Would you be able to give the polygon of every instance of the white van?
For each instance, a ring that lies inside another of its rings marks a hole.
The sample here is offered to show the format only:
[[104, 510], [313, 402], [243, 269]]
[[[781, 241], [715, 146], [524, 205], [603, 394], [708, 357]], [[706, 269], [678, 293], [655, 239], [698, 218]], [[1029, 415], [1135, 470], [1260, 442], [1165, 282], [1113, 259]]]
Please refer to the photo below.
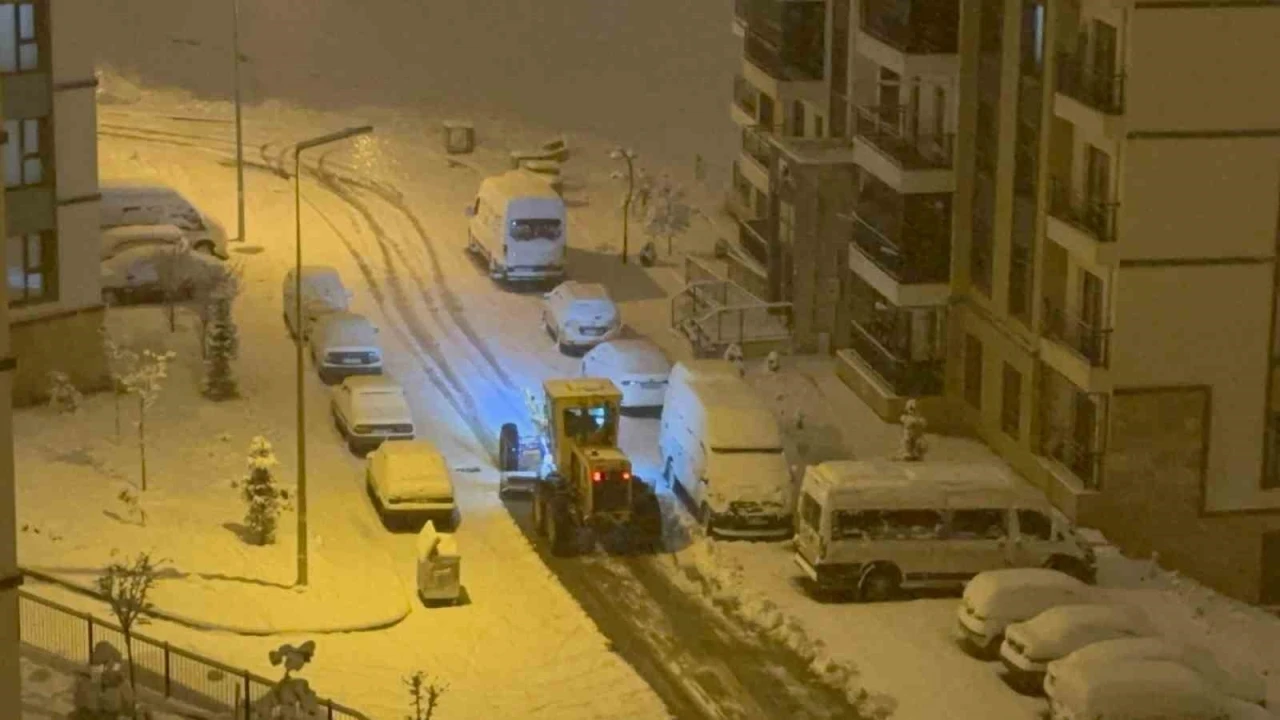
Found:
[[322, 381], [330, 386], [352, 375], [381, 375], [383, 370], [382, 353], [378, 340], [378, 329], [364, 316], [349, 312], [335, 312], [320, 317], [308, 338], [312, 360]]
[[695, 515], [709, 536], [768, 538], [788, 537], [793, 529], [795, 495], [790, 467], [783, 449], [783, 436], [773, 413], [736, 374], [732, 376], [692, 376], [687, 368], [679, 373], [680, 381], [669, 383], [661, 418], [659, 441], [664, 478]]
[[100, 226], [103, 230], [129, 226], [172, 225], [182, 229], [193, 250], [227, 259], [227, 235], [224, 228], [201, 211], [178, 191], [166, 186], [141, 184], [124, 181], [105, 181], [100, 184]]
[[[302, 308], [305, 321], [301, 328], [302, 338], [306, 339], [317, 319], [330, 313], [347, 311], [351, 294], [345, 287], [336, 269], [328, 266], [302, 266], [301, 271]], [[291, 335], [299, 334], [299, 324], [296, 317], [297, 305], [296, 299], [297, 279], [296, 269], [289, 269], [282, 283], [282, 305], [284, 322]]]
[[482, 180], [475, 201], [464, 210], [469, 218], [467, 249], [485, 261], [491, 277], [498, 280], [549, 282], [561, 280], [565, 274], [567, 212], [563, 200], [546, 180], [524, 170], [516, 170]]
[[864, 600], [883, 600], [895, 596], [900, 588], [959, 586], [980, 572], [1008, 567], [1051, 567], [1090, 581], [1096, 570], [1093, 552], [1079, 539], [1070, 523], [1045, 500], [1002, 467], [984, 463], [868, 461], [830, 461], [808, 467], [802, 479], [797, 517], [795, 562], [818, 590], [854, 592]]

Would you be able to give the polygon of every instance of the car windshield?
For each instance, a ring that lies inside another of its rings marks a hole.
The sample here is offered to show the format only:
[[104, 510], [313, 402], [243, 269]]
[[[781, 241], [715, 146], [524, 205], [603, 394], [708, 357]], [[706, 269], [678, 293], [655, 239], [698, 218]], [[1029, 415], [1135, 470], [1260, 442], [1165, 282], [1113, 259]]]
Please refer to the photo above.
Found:
[[558, 219], [520, 219], [511, 221], [511, 237], [516, 240], [533, 240], [537, 239], [554, 240], [559, 239], [562, 234], [562, 221]]
[[199, 213], [193, 210], [178, 212], [175, 217], [174, 225], [184, 230], [199, 231], [206, 229], [206, 225]]

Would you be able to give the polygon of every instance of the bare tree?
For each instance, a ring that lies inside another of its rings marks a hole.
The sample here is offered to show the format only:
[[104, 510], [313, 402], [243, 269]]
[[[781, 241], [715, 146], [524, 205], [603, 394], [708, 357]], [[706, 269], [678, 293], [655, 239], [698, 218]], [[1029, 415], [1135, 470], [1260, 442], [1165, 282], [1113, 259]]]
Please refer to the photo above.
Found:
[[648, 207], [645, 228], [650, 237], [666, 239], [668, 257], [673, 253], [673, 240], [690, 229], [693, 211], [684, 191], [664, 175], [653, 195], [652, 204]]
[[152, 608], [148, 595], [154, 587], [161, 561], [154, 561], [148, 553], [142, 552], [131, 562], [114, 562], [106, 567], [104, 574], [97, 579], [97, 590], [107, 602], [119, 624], [125, 643], [130, 687], [136, 697], [136, 686], [132, 640], [132, 630], [138, 617]]
[[138, 398], [139, 415], [137, 422], [141, 469], [140, 489], [145, 492], [147, 488], [146, 445], [146, 413], [154, 404], [158, 398], [167, 375], [168, 364], [177, 354], [173, 352], [157, 353], [150, 350], [144, 350], [135, 369], [123, 378], [123, 384], [127, 391]]
[[405, 716], [405, 720], [432, 720], [440, 698], [449, 687], [445, 684], [429, 681], [426, 673], [420, 670], [401, 679], [410, 693], [410, 703], [413, 714]]
[[178, 243], [172, 244], [154, 255], [154, 263], [165, 309], [168, 318], [170, 332], [176, 331], [176, 313], [178, 305], [192, 294], [192, 279], [189, 274], [192, 265], [191, 250], [188, 242], [185, 238]]
[[117, 443], [121, 435], [121, 420], [120, 397], [128, 392], [123, 379], [136, 370], [139, 358], [137, 353], [118, 344], [104, 325], [99, 327], [99, 334], [107, 362], [107, 367], [112, 386], [113, 397], [115, 412], [115, 432]]

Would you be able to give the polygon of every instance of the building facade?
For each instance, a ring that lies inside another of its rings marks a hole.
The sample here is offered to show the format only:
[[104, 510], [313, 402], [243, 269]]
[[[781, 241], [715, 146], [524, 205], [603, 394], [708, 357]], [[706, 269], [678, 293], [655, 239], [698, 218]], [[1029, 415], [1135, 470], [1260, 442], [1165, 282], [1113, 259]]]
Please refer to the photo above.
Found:
[[81, 390], [103, 387], [105, 371], [98, 331], [103, 319], [100, 285], [95, 79], [90, 29], [76, 22], [74, 4], [58, 0], [24, 0], [20, 2], [0, 2], [0, 75], [5, 97], [5, 127], [10, 139], [5, 151], [6, 246], [9, 308], [13, 353], [18, 361], [12, 392], [15, 404], [28, 404], [46, 397], [50, 370], [66, 371]]
[[[12, 432], [12, 411], [9, 395], [15, 363], [12, 357], [7, 306], [0, 306], [0, 698], [21, 699], [19, 600], [18, 590], [22, 582], [22, 575], [18, 565], [17, 547], [16, 501]], [[0, 136], [5, 151], [14, 138], [5, 134]], [[6, 216], [4, 199], [0, 196], [0, 222]], [[0, 118], [6, 117], [3, 111], [3, 97], [0, 93]], [[7, 247], [0, 250], [0, 258], [7, 257]]]
[[[744, 60], [731, 111], [745, 138], [728, 205], [739, 217], [736, 272], [771, 300], [794, 303], [794, 344], [799, 351], [832, 350], [844, 379], [883, 417], [895, 420], [906, 397], [917, 397], [933, 425], [974, 431], [1081, 524], [1098, 528], [1132, 555], [1158, 554], [1162, 562], [1237, 598], [1280, 605], [1280, 382], [1280, 290], [1276, 258], [1280, 237], [1280, 96], [1255, 90], [1276, 86], [1275, 38], [1280, 37], [1280, 5], [1230, 0], [965, 0], [781, 2], [739, 2], [735, 30], [744, 37]], [[794, 29], [822, 15], [822, 74]], [[823, 147], [807, 164], [795, 162], [800, 147]], [[811, 273], [839, 262], [839, 281]], [[788, 58], [811, 71], [787, 70]]]

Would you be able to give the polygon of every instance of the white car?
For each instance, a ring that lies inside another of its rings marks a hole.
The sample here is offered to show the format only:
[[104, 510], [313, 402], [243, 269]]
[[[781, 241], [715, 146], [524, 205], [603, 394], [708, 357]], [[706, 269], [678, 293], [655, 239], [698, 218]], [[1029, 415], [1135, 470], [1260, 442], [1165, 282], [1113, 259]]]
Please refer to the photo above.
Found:
[[226, 267], [215, 258], [206, 254], [187, 251], [183, 245], [174, 245], [164, 242], [138, 242], [116, 248], [112, 256], [101, 263], [100, 278], [103, 301], [109, 305], [120, 305], [159, 302], [169, 299], [188, 300], [203, 288], [210, 288], [226, 275]]
[[567, 354], [582, 353], [616, 337], [621, 332], [621, 321], [618, 309], [603, 285], [573, 281], [566, 281], [544, 296], [542, 322], [548, 334], [556, 343], [561, 352]]
[[1275, 716], [1263, 707], [1221, 693], [1195, 671], [1177, 662], [1154, 660], [1132, 660], [1100, 663], [1074, 663], [1058, 669], [1050, 680], [1046, 678], [1045, 691], [1049, 701], [1049, 717], [1054, 720], [1275, 720]]
[[456, 508], [453, 485], [449, 467], [442, 453], [431, 443], [421, 440], [391, 440], [383, 443], [366, 457], [366, 488], [377, 512], [384, 522], [415, 523], [420, 526], [428, 520], [435, 522], [437, 527], [452, 527]]
[[1236, 667], [1229, 670], [1220, 665], [1208, 648], [1194, 647], [1157, 637], [1124, 638], [1094, 643], [1048, 665], [1045, 680], [1046, 693], [1059, 675], [1077, 672], [1077, 666], [1093, 667], [1113, 663], [1129, 663], [1141, 661], [1176, 662], [1194, 671], [1221, 693], [1265, 708], [1267, 704], [1267, 686], [1265, 680], [1257, 673], [1246, 668]]
[[404, 390], [387, 376], [349, 376], [333, 390], [330, 407], [335, 426], [353, 453], [360, 454], [373, 450], [388, 440], [402, 439], [411, 440], [415, 435], [415, 427]]
[[[160, 245], [187, 246], [189, 242], [183, 230], [173, 225], [141, 225], [117, 227], [101, 230], [100, 241], [101, 259], [107, 260], [122, 250], [141, 245]], [[198, 252], [213, 255], [209, 245], [202, 245]]]
[[322, 381], [328, 385], [332, 385], [351, 375], [380, 375], [383, 370], [382, 352], [378, 340], [378, 330], [365, 316], [348, 312], [335, 312], [319, 316], [307, 338], [311, 359]]
[[[301, 287], [303, 321], [301, 325], [302, 338], [307, 337], [320, 317], [330, 313], [347, 311], [353, 295], [345, 287], [337, 270], [330, 266], [302, 266], [300, 287]], [[282, 283], [282, 313], [285, 325], [291, 336], [297, 336], [300, 324], [297, 319], [297, 305], [298, 273], [292, 268], [287, 271]]]
[[957, 613], [958, 637], [967, 650], [984, 659], [994, 659], [998, 654], [1005, 630], [1010, 624], [1028, 620], [1053, 607], [1063, 605], [1091, 603], [1098, 599], [1096, 588], [1060, 571], [1041, 568], [1010, 568], [983, 572], [973, 577], [966, 586]]
[[625, 409], [638, 408], [658, 408], [663, 405], [672, 364], [663, 351], [651, 341], [643, 339], [624, 339], [605, 342], [588, 351], [581, 363], [582, 376], [608, 378], [622, 391], [621, 407]]
[[1029, 620], [1008, 625], [1000, 651], [1000, 657], [1008, 672], [1006, 679], [1017, 689], [1036, 692], [1041, 691], [1048, 663], [1062, 658], [1090, 644], [1124, 637], [1157, 637], [1158, 631], [1137, 607], [1115, 604], [1092, 603], [1057, 606], [1048, 610]]

